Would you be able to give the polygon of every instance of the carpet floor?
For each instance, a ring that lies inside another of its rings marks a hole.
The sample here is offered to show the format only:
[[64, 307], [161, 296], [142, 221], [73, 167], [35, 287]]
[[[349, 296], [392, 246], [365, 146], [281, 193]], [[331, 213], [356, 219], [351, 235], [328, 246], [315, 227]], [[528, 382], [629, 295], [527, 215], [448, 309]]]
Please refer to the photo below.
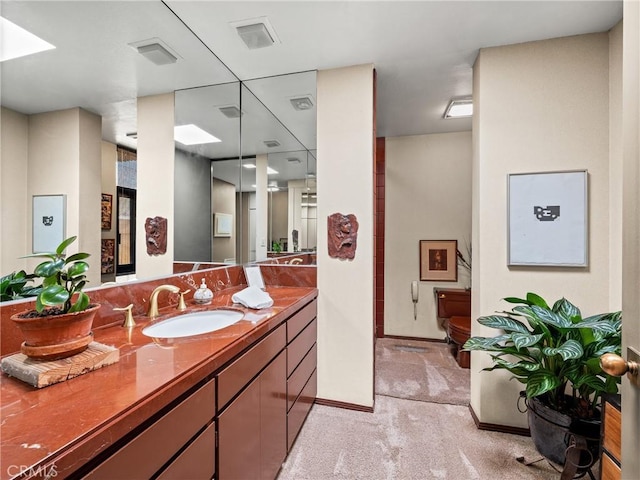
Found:
[[517, 461], [516, 457], [523, 457], [528, 461], [539, 458], [531, 439], [527, 437], [478, 430], [468, 410], [469, 392], [469, 370], [460, 369], [450, 355], [446, 344], [387, 339], [378, 339], [376, 350], [376, 389], [374, 414], [318, 405], [314, 405], [279, 475], [277, 480], [318, 480], [341, 479], [386, 480], [468, 479], [543, 480], [558, 479], [560, 475], [545, 460], [526, 467]]

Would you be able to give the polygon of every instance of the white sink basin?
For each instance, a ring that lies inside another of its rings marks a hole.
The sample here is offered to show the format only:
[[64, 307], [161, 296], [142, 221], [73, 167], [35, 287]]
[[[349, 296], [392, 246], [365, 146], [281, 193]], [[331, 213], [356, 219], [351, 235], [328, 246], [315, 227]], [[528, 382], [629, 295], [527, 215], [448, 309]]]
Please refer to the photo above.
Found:
[[222, 329], [235, 323], [242, 319], [245, 314], [241, 311], [222, 309], [205, 311], [186, 314], [177, 316], [146, 327], [141, 331], [144, 335], [155, 338], [175, 338], [191, 336], [207, 333]]

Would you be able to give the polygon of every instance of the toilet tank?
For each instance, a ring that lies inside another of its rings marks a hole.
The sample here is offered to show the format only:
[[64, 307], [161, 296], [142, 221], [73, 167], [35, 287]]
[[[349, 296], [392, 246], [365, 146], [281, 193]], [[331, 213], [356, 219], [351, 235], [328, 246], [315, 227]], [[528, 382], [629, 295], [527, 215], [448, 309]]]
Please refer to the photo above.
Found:
[[467, 317], [471, 317], [471, 290], [463, 289], [441, 288], [435, 286], [434, 291], [436, 299], [437, 316], [439, 320], [447, 319], [454, 316]]

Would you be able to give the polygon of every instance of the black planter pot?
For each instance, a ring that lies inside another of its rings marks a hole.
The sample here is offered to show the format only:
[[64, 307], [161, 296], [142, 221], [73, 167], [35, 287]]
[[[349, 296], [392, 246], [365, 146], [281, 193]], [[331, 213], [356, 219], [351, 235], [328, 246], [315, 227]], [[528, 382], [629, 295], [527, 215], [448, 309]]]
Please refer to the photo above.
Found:
[[552, 409], [544, 403], [540, 397], [533, 397], [527, 401], [529, 426], [532, 438], [539, 453], [549, 460], [560, 465], [565, 464], [567, 450], [578, 437], [585, 438], [587, 450], [581, 452], [578, 471], [584, 471], [590, 468], [599, 458], [600, 446], [600, 437], [601, 419], [589, 420], [574, 418]]

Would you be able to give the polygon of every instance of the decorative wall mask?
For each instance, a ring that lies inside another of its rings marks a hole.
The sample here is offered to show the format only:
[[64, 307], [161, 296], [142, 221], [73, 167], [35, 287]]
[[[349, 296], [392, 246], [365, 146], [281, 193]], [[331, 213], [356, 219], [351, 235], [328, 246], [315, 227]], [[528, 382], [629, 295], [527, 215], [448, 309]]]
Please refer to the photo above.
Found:
[[356, 216], [352, 214], [345, 215], [340, 213], [334, 213], [328, 217], [328, 248], [329, 256], [333, 258], [346, 259], [351, 260], [355, 258], [357, 243], [357, 234], [359, 226]]
[[145, 223], [147, 253], [149, 255], [161, 255], [166, 253], [167, 243], [167, 218], [157, 216], [153, 218], [147, 217]]

